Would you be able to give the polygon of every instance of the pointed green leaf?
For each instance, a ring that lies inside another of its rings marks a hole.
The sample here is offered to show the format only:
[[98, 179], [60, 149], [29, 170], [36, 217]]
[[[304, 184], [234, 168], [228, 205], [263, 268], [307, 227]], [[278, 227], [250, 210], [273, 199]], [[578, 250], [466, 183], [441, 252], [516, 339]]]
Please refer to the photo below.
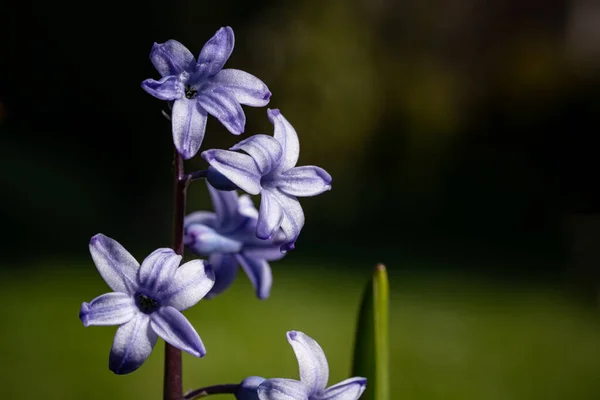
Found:
[[389, 400], [389, 348], [388, 329], [389, 287], [387, 273], [384, 264], [378, 264], [374, 270], [372, 278], [366, 287], [360, 309], [356, 334], [354, 358], [352, 376], [362, 376], [367, 378], [367, 387], [360, 400]]

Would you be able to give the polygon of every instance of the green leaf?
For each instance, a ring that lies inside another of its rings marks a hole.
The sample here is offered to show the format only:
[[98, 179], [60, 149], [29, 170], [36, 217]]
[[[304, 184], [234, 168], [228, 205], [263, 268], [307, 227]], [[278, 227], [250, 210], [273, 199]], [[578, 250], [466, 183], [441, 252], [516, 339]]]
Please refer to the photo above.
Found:
[[375, 268], [371, 279], [366, 287], [360, 309], [356, 333], [354, 357], [352, 376], [362, 376], [367, 378], [367, 387], [360, 400], [389, 400], [389, 341], [388, 337], [389, 301], [389, 284], [386, 269], [383, 264], [378, 264]]

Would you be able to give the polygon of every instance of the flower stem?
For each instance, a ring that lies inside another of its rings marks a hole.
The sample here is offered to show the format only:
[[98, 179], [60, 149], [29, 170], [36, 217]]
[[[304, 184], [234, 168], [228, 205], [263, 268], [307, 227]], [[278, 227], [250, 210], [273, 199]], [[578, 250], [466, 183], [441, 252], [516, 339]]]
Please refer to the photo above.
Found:
[[[173, 217], [173, 248], [176, 253], [182, 255], [184, 250], [183, 235], [184, 218], [186, 198], [186, 192], [188, 181], [185, 175], [183, 160], [178, 151], [174, 148], [174, 194]], [[164, 388], [163, 396], [164, 400], [179, 400], [183, 397], [182, 374], [182, 360], [181, 351], [165, 342]]]
[[207, 175], [206, 176], [207, 172], [206, 170], [202, 170], [193, 172], [187, 174], [187, 176], [190, 182], [196, 181], [198, 180], [205, 179]]
[[235, 394], [237, 389], [239, 385], [235, 384], [222, 384], [220, 385], [210, 386], [194, 390], [187, 393], [183, 398], [185, 400], [191, 400], [200, 398], [214, 394]]

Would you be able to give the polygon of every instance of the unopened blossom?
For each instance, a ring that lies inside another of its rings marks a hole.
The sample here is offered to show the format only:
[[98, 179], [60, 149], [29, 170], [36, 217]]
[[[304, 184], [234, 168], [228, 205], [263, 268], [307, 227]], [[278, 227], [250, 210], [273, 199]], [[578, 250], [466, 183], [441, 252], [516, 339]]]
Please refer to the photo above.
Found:
[[100, 326], [118, 325], [109, 359], [109, 369], [118, 374], [126, 374], [134, 371], [142, 365], [150, 354], [159, 336], [172, 345], [197, 357], [202, 357], [207, 352], [197, 332], [181, 312], [194, 305], [205, 296], [214, 284], [214, 276], [211, 270], [205, 267], [203, 261], [197, 259], [179, 266], [182, 257], [169, 248], [160, 248], [149, 255], [140, 265], [130, 253], [116, 241], [101, 234], [92, 237], [89, 247], [94, 262], [101, 276], [114, 292], [104, 294], [81, 306], [79, 317], [85, 326], [96, 325]]
[[299, 366], [300, 380], [277, 378], [261, 381], [259, 377], [250, 377], [243, 381], [240, 386], [238, 400], [254, 399], [253, 395], [254, 391], [260, 400], [358, 400], [366, 387], [367, 379], [362, 377], [352, 377], [327, 388], [329, 373], [328, 362], [322, 349], [316, 341], [303, 333], [298, 331], [288, 331], [287, 338], [295, 353]]
[[197, 60], [187, 48], [178, 41], [170, 40], [164, 43], [153, 45], [150, 55], [151, 61], [161, 76], [160, 80], [147, 79], [142, 84], [142, 89], [157, 98], [173, 102], [171, 118], [174, 143], [179, 153], [187, 160], [198, 152], [204, 136], [208, 114], [214, 115], [231, 133], [238, 135], [244, 131], [246, 118], [240, 104], [259, 107], [266, 105], [269, 101], [271, 94], [267, 87], [261, 80], [246, 72], [235, 69], [222, 69], [234, 49], [234, 33], [230, 27], [223, 27], [205, 44], [199, 55]]
[[[322, 168], [315, 166], [304, 166], [296, 167], [299, 155], [299, 143], [297, 134], [294, 128], [277, 109], [268, 109], [269, 120], [274, 124], [274, 136], [256, 135], [242, 141], [229, 149], [234, 151], [216, 149], [204, 151], [201, 155], [210, 165], [209, 172], [211, 168], [221, 174], [239, 188], [253, 195], [262, 194], [256, 230], [257, 237], [261, 239], [271, 239], [281, 228], [287, 237], [281, 247], [282, 251], [291, 250], [305, 222], [304, 214], [297, 197], [314, 196], [331, 189], [331, 176]], [[235, 150], [242, 150], [248, 154], [239, 153]], [[212, 179], [209, 173], [208, 180]]]
[[270, 266], [268, 262], [282, 258], [284, 254], [280, 252], [278, 239], [283, 240], [282, 233], [264, 241], [255, 236], [258, 217], [258, 212], [247, 194], [240, 196], [234, 191], [219, 191], [207, 183], [208, 188], [215, 212], [198, 211], [186, 216], [184, 223], [184, 243], [195, 253], [201, 256], [208, 256], [210, 265], [215, 273], [215, 284], [206, 297], [212, 297], [222, 292], [232, 284], [237, 274], [238, 264], [243, 269], [254, 287], [258, 298], [264, 299], [269, 296], [272, 283], [272, 275]]
[[259, 400], [257, 389], [266, 379], [262, 377], [256, 376], [251, 376], [246, 378], [239, 384], [235, 393], [236, 400]]

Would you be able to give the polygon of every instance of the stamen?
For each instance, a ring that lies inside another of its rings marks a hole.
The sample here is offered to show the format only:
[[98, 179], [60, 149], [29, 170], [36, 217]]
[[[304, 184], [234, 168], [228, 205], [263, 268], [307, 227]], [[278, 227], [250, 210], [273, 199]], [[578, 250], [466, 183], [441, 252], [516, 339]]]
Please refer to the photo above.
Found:
[[191, 99], [192, 99], [198, 94], [198, 90], [195, 88], [188, 85], [186, 85], [185, 88], [185, 94], [186, 98]]
[[149, 314], [155, 311], [159, 308], [159, 302], [143, 294], [137, 294], [135, 297], [136, 304], [140, 311], [146, 314]]

